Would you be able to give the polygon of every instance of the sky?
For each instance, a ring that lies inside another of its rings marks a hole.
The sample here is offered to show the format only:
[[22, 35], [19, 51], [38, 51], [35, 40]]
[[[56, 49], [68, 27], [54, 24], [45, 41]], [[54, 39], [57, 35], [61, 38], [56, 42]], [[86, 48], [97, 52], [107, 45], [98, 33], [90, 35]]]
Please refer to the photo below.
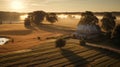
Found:
[[120, 0], [0, 0], [0, 11], [4, 11], [17, 12], [30, 12], [38, 10], [42, 10], [48, 12], [77, 12], [90, 11], [97, 12], [112, 11], [120, 11]]

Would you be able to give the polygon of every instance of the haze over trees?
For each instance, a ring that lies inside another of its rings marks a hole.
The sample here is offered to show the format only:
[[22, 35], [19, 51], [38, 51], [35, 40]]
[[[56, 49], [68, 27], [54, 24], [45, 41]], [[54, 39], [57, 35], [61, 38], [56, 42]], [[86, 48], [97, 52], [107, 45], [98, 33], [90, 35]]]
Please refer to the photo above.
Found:
[[58, 21], [57, 16], [55, 13], [49, 13], [48, 15], [47, 13], [46, 20], [49, 21], [51, 23], [56, 23], [54, 22]]
[[5, 21], [11, 21], [9, 22], [14, 21], [20, 20], [20, 16], [21, 14], [20, 13], [12, 12], [0, 12], [0, 24], [2, 24], [4, 20]]
[[55, 13], [47, 13], [43, 11], [35, 11], [33, 12], [28, 14], [28, 16], [25, 20], [24, 22], [26, 27], [26, 23], [27, 25], [31, 25], [28, 23], [39, 25], [44, 24], [41, 22], [43, 22], [46, 17], [46, 20], [51, 23], [56, 23], [54, 22], [58, 21], [57, 16]]
[[32, 19], [33, 17], [32, 21], [37, 25], [41, 24], [44, 19], [46, 15], [46, 12], [42, 11], [34, 11], [31, 15]]

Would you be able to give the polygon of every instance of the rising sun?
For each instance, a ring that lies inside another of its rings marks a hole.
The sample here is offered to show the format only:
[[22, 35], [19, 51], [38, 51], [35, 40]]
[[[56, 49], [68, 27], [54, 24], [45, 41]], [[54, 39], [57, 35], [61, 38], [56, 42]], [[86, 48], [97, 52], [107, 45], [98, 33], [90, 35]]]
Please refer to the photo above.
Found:
[[11, 4], [11, 8], [15, 10], [23, 9], [24, 7], [22, 2], [18, 1], [13, 1]]

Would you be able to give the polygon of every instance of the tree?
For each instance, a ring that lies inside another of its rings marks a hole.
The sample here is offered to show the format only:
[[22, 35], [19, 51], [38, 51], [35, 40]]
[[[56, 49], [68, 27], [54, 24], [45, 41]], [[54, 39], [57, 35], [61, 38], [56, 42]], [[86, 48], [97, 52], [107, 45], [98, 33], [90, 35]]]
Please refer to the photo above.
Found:
[[113, 38], [119, 38], [120, 40], [120, 24], [118, 24], [115, 28], [113, 32]]
[[101, 20], [102, 24], [102, 27], [106, 33], [106, 35], [108, 38], [112, 38], [111, 37], [112, 32], [115, 27], [116, 23], [115, 21], [116, 17], [111, 14], [113, 13], [107, 12], [106, 12]]
[[51, 14], [47, 14], [46, 18], [48, 22], [49, 21], [51, 23], [56, 23], [54, 22], [58, 21], [57, 17], [55, 13], [49, 13]]
[[120, 43], [120, 24], [118, 24], [115, 28], [113, 32], [113, 36], [111, 42], [112, 40], [112, 43], [120, 47], [119, 45]]
[[0, 24], [2, 24], [2, 16], [0, 14]]
[[42, 11], [34, 11], [32, 15], [33, 19], [33, 21], [37, 26], [38, 24], [39, 26], [40, 22], [41, 24], [44, 19], [46, 15], [46, 12]]
[[24, 23], [25, 27], [27, 27], [31, 26], [30, 22], [30, 18], [29, 15], [26, 19], [25, 17]]
[[42, 24], [42, 23], [45, 17], [47, 21], [51, 23], [53, 23], [57, 21], [58, 21], [57, 17], [55, 13], [47, 13], [43, 11], [35, 11], [31, 13], [28, 13], [28, 14], [30, 17], [30, 22], [35, 24], [38, 25]]
[[4, 18], [4, 12], [0, 12], [0, 24], [3, 24]]

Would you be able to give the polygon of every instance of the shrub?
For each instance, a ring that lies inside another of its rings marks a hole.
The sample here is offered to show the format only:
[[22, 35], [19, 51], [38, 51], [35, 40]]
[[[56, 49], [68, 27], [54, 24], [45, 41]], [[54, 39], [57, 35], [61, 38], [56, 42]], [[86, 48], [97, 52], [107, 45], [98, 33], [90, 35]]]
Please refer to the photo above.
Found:
[[60, 47], [60, 48], [65, 46], [66, 42], [65, 40], [60, 38], [61, 39], [57, 39], [55, 43], [56, 43], [56, 47]]

